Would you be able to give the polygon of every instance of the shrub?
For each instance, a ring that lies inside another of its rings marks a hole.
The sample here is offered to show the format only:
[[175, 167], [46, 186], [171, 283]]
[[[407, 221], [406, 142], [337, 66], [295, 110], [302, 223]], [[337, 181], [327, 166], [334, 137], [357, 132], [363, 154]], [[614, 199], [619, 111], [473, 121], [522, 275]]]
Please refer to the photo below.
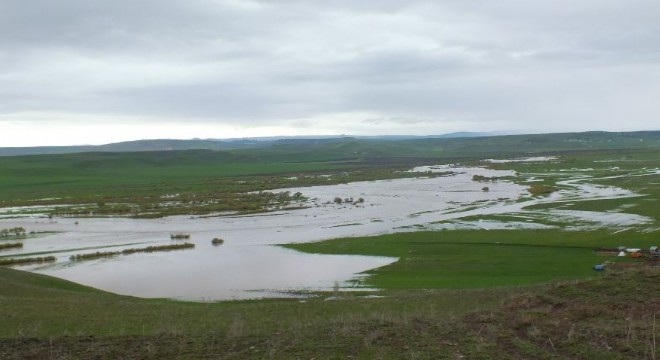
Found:
[[0, 237], [23, 237], [26, 235], [26, 231], [24, 228], [20, 227], [13, 227], [15, 228], [4, 229], [0, 230]]
[[494, 177], [488, 177], [481, 175], [474, 175], [472, 178], [473, 181], [482, 182], [494, 181], [498, 178]]
[[179, 233], [177, 234], [171, 234], [170, 237], [172, 239], [190, 239], [190, 234], [185, 234]]
[[528, 188], [528, 192], [534, 196], [541, 195], [547, 195], [558, 190], [559, 189], [553, 186], [540, 184], [533, 184]]

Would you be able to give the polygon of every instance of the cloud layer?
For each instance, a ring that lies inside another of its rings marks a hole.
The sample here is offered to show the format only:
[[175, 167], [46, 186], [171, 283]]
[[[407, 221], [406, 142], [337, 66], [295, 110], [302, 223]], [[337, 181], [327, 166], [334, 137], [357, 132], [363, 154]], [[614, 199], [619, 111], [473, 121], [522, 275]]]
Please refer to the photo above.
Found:
[[[660, 2], [649, 0], [522, 1], [518, 0], [486, 1], [362, 1], [152, 0], [136, 1], [62, 0], [6, 0], [0, 3], [0, 126], [19, 144], [33, 145], [24, 133], [68, 128], [83, 133], [60, 141], [79, 143], [183, 135], [181, 129], [197, 128], [199, 137], [337, 133], [360, 134], [429, 134], [463, 130], [547, 132], [556, 131], [657, 129], [660, 100]], [[96, 138], [88, 130], [101, 125], [117, 129], [116, 135]], [[151, 133], [133, 133], [138, 129], [151, 129]], [[166, 128], [176, 129], [172, 135], [161, 131]]]

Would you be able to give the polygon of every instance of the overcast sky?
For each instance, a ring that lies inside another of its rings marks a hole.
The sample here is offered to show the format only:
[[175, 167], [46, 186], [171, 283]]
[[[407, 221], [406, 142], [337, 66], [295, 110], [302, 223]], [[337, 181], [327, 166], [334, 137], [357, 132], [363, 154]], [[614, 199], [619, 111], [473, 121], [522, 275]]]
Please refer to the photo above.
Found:
[[439, 134], [457, 131], [551, 132], [596, 130], [619, 131], [660, 129], [660, 0], [465, 0], [405, 1], [377, 0], [283, 0], [279, 1], [227, 0], [0, 0], [0, 146], [95, 144], [145, 138], [221, 138], [251, 136], [328, 134], [382, 135], [391, 134]]

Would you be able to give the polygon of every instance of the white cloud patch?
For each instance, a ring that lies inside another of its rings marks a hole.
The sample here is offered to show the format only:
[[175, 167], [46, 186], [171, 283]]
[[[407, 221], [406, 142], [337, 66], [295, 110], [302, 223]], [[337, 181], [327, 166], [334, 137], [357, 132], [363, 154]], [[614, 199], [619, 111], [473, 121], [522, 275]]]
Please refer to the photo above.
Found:
[[[148, 138], [155, 128], [195, 122], [198, 135], [177, 130], [160, 134], [169, 137], [201, 137], [230, 129], [247, 136], [269, 132], [276, 134], [427, 134], [456, 131], [557, 131], [657, 129], [660, 104], [655, 97], [660, 88], [660, 3], [652, 0], [522, 1], [374, 1], [223, 1], [193, 0], [105, 1], [95, 0], [31, 1], [7, 0], [0, 3], [0, 130], [18, 144], [35, 144], [24, 134], [61, 129], [66, 118], [78, 120], [67, 125], [69, 130], [106, 126], [124, 129], [125, 139]], [[84, 130], [79, 136], [68, 137], [65, 143], [84, 143], [122, 140], [121, 135], [91, 140]]]

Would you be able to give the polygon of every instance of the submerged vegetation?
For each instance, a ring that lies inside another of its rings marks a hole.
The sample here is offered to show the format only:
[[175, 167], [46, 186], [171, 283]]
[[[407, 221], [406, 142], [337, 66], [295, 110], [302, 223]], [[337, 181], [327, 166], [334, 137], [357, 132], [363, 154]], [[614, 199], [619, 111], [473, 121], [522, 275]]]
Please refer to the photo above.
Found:
[[528, 191], [532, 196], [546, 195], [550, 194], [558, 190], [558, 188], [554, 186], [545, 185], [541, 184], [533, 184], [528, 187]]
[[0, 243], [0, 250], [10, 249], [17, 248], [22, 248], [24, 244], [20, 243]]
[[75, 261], [89, 260], [101, 258], [106, 257], [110, 257], [120, 255], [123, 253], [121, 251], [117, 251], [113, 252], [105, 251], [107, 252], [98, 252], [82, 254], [78, 254], [70, 256], [70, 260]]
[[128, 255], [136, 253], [147, 253], [163, 251], [168, 251], [188, 249], [194, 248], [196, 244], [188, 243], [181, 243], [183, 244], [162, 245], [154, 246], [150, 246], [143, 248], [133, 248], [125, 249], [121, 251], [107, 252], [100, 252], [81, 254], [72, 255], [69, 260], [76, 261], [89, 260], [101, 258], [106, 257], [111, 257], [121, 255]]
[[24, 238], [26, 235], [26, 230], [22, 227], [13, 227], [15, 228], [1, 229], [0, 232], [0, 238]]
[[48, 256], [44, 257], [36, 257], [14, 258], [0, 258], [0, 266], [26, 265], [53, 262], [57, 261], [57, 258], [53, 256]]
[[473, 175], [472, 180], [478, 182], [493, 182], [498, 180], [498, 177], [488, 177], [481, 175]]
[[170, 238], [176, 240], [186, 239], [190, 239], [190, 234], [176, 233], [177, 234], [172, 234], [171, 233]]

